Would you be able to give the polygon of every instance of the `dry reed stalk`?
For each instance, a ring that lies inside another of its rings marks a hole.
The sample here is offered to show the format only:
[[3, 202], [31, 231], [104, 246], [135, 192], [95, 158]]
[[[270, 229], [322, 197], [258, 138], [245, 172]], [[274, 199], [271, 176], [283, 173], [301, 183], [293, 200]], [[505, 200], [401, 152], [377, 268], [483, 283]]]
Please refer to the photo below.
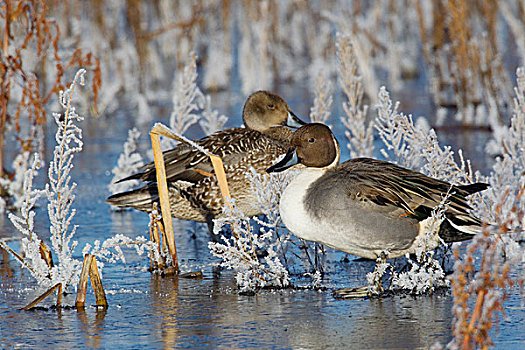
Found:
[[[154, 271], [153, 270], [158, 268], [158, 264], [154, 258], [155, 254], [154, 256], [153, 250], [149, 252], [150, 264], [150, 271]], [[159, 242], [155, 239], [154, 232], [155, 229], [152, 223], [153, 219], [150, 220], [149, 229], [149, 240], [155, 243]]]
[[473, 334], [475, 329], [474, 327], [477, 319], [480, 317], [482, 311], [484, 300], [484, 298], [487, 292], [485, 289], [482, 289], [478, 292], [473, 314], [468, 326], [468, 331], [466, 335], [465, 336], [463, 343], [463, 349], [470, 349], [471, 347], [469, 346], [471, 334]]
[[427, 34], [426, 30], [425, 19], [423, 14], [423, 10], [421, 6], [421, 2], [417, 1], [415, 3], [416, 7], [416, 11], [418, 19], [418, 23], [420, 31], [420, 35], [422, 47], [422, 53], [426, 61], [429, 62], [430, 60], [429, 61], [428, 43], [429, 43]]
[[[22, 1], [6, 0], [1, 3], [0, 17], [3, 21], [2, 32], [2, 47], [0, 63], [0, 103], [2, 110], [0, 117], [0, 176], [4, 176], [4, 147], [6, 127], [8, 121], [14, 125], [16, 132], [20, 133], [20, 120], [24, 114], [32, 126], [42, 125], [46, 120], [45, 106], [52, 97], [61, 90], [66, 90], [63, 82], [64, 74], [68, 69], [74, 66], [92, 67], [94, 74], [93, 82], [94, 104], [96, 106], [101, 80], [101, 72], [99, 60], [90, 53], [84, 54], [79, 48], [73, 52], [70, 59], [63, 62], [59, 53], [60, 29], [56, 21], [48, 17], [49, 5], [47, 1], [32, 0]], [[8, 113], [8, 108], [11, 97], [11, 83], [22, 84], [20, 101], [14, 104], [13, 113]], [[43, 83], [46, 79], [38, 79], [37, 75], [45, 76], [50, 63], [56, 71], [56, 77], [51, 87], [47, 89]], [[33, 53], [39, 60], [36, 65], [37, 72], [29, 71], [25, 63], [28, 53]], [[25, 140], [31, 148], [35, 147], [36, 139]], [[16, 35], [20, 35], [22, 40], [17, 40]], [[23, 140], [18, 136], [19, 141]]]
[[52, 254], [48, 247], [46, 245], [43, 241], [40, 241], [40, 254], [42, 258], [46, 263], [49, 268], [53, 267], [53, 263]]
[[[195, 147], [195, 145], [188, 140], [174, 133], [168, 128], [160, 123], [155, 124], [150, 133], [152, 140], [152, 144], [155, 143], [153, 147], [157, 177], [157, 185], [159, 193], [162, 214], [168, 245], [173, 257], [173, 252], [171, 251], [170, 240], [171, 240], [175, 249], [174, 235], [171, 217], [171, 212], [165, 172], [164, 162], [160, 145], [159, 135], [171, 138]], [[224, 202], [229, 208], [233, 210], [233, 206], [222, 159], [222, 158], [204, 149], [198, 149], [209, 157], [214, 169], [214, 170]], [[233, 228], [233, 235], [237, 237], [238, 231], [234, 223]], [[176, 262], [176, 250], [174, 250], [174, 263]], [[175, 265], [178, 271], [178, 263]], [[255, 254], [253, 246], [253, 254]]]
[[[492, 232], [485, 223], [482, 231], [467, 248], [467, 253], [463, 262], [456, 266], [454, 276], [451, 280], [453, 289], [454, 301], [453, 309], [456, 322], [453, 330], [457, 347], [461, 346], [465, 350], [477, 348], [488, 348], [492, 343], [489, 333], [494, 324], [493, 319], [498, 317], [498, 313], [504, 314], [504, 307], [503, 303], [507, 297], [507, 290], [517, 284], [523, 285], [525, 279], [521, 277], [513, 278], [510, 274], [510, 266], [506, 258], [501, 259], [501, 255], [506, 256], [505, 245], [501, 246], [502, 237], [509, 234], [510, 228], [523, 220], [524, 212], [515, 204], [512, 210], [513, 215], [502, 218], [502, 208], [506, 197], [510, 195], [510, 191], [507, 191], [503, 199], [495, 208], [497, 232]], [[476, 302], [471, 315], [468, 306], [469, 297], [476, 295]], [[477, 250], [481, 253], [481, 260], [479, 264], [479, 271], [476, 272], [476, 263], [474, 255]], [[515, 203], [519, 203], [521, 197], [525, 191], [525, 187], [521, 187], [516, 196]], [[454, 254], [459, 262], [459, 253], [457, 249]]]
[[21, 310], [25, 311], [29, 310], [33, 308], [46, 298], [52, 293], [56, 290], [58, 289], [57, 303], [56, 304], [56, 305], [58, 309], [61, 305], [62, 295], [62, 283], [58, 283], [49, 289], [44, 293], [35, 299], [23, 308]]
[[85, 254], [84, 259], [75, 304], [77, 310], [85, 308], [85, 302], [87, 293], [88, 279], [91, 279], [91, 284], [95, 295], [97, 307], [107, 308], [108, 305], [98, 269], [96, 265], [96, 259], [94, 255], [90, 254]]
[[[150, 240], [156, 244], [157, 250], [157, 254], [160, 259], [159, 261], [156, 260], [153, 252], [150, 252], [150, 264], [151, 270], [163, 270], [166, 265], [165, 257], [162, 253], [167, 246], [167, 241], [165, 232], [162, 223], [162, 219], [157, 215], [152, 215], [151, 220], [149, 226]], [[156, 203], [154, 203], [155, 212], [157, 210]]]
[[174, 237], [170, 203], [169, 200], [169, 194], [167, 184], [165, 166], [160, 143], [160, 133], [157, 132], [154, 127], [150, 133], [150, 134], [154, 156], [154, 160], [156, 171], [157, 185], [160, 201], [162, 215], [162, 219], [164, 223], [164, 230], [167, 240], [169, 251], [172, 257], [172, 264], [178, 271], [178, 263], [176, 247]]
[[95, 294], [96, 302], [97, 307], [107, 308], [108, 305], [104, 290], [98, 269], [96, 263], [96, 259], [94, 256], [91, 260], [90, 273], [91, 284]]
[[490, 46], [493, 52], [496, 52], [498, 47], [497, 42], [497, 23], [499, 11], [498, 10], [498, 1], [490, 0], [482, 0], [481, 6], [482, 18], [485, 20], [487, 29]]
[[138, 58], [139, 68], [139, 89], [141, 93], [145, 87], [145, 75], [148, 58], [148, 50], [147, 41], [144, 39], [142, 25], [142, 0], [126, 0], [126, 16], [132, 33], [134, 38], [136, 50]]
[[77, 309], [84, 308], [86, 299], [88, 282], [89, 276], [89, 271], [91, 267], [91, 263], [94, 257], [94, 256], [90, 254], [85, 254], [82, 269], [79, 282], [78, 288], [75, 305]]

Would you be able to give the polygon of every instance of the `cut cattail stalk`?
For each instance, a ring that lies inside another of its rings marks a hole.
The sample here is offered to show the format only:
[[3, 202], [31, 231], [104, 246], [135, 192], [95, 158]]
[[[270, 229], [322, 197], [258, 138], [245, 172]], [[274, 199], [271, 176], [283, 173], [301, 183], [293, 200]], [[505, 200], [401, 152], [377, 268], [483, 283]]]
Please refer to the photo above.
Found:
[[[178, 273], [178, 267], [177, 254], [175, 245], [168, 191], [164, 161], [160, 144], [160, 135], [174, 139], [187, 144], [193, 147], [199, 147], [187, 139], [174, 133], [167, 127], [160, 123], [156, 123], [150, 133], [154, 155], [157, 179], [157, 186], [159, 193], [162, 214], [164, 225], [164, 230], [168, 246], [173, 259], [173, 266]], [[231, 207], [230, 193], [222, 160], [221, 158], [202, 148], [197, 148], [206, 154], [211, 160], [219, 185], [225, 203]]]
[[[152, 270], [160, 269], [164, 268], [165, 264], [164, 256], [162, 254], [163, 248], [161, 247], [166, 247], [167, 243], [166, 242], [165, 236], [163, 233], [159, 234], [159, 230], [161, 230], [160, 226], [162, 225], [160, 219], [157, 217], [152, 217], [149, 225], [150, 231], [150, 240], [156, 244], [158, 256], [161, 258], [157, 261], [153, 252], [150, 253], [151, 269]], [[164, 244], [165, 245], [161, 246], [161, 240], [160, 235], [163, 235], [162, 239]]]
[[58, 310], [61, 306], [62, 300], [62, 283], [60, 283], [59, 282], [58, 287], [57, 301], [56, 306]]
[[[151, 271], [157, 268], [157, 263], [154, 258], [155, 255], [154, 254], [151, 250], [149, 253], [150, 259], [150, 271]], [[153, 222], [153, 218], [151, 222], [150, 221], [149, 232], [149, 237], [150, 241], [157, 243], [157, 242], [154, 237], [153, 230], [154, 232]]]
[[26, 311], [32, 309], [51, 294], [57, 289], [58, 289], [57, 305], [57, 309], [61, 305], [62, 289], [62, 283], [58, 283], [52, 287], [44, 293], [38, 297], [21, 310]]
[[85, 306], [86, 295], [87, 293], [88, 279], [91, 278], [91, 284], [94, 291], [97, 305], [97, 307], [107, 308], [108, 304], [103, 287], [96, 263], [96, 258], [90, 254], [85, 254], [84, 260], [80, 278], [76, 300], [75, 306], [79, 309], [83, 309]]
[[160, 140], [159, 133], [155, 132], [155, 126], [150, 133], [154, 157], [154, 161], [156, 170], [157, 184], [160, 200], [162, 216], [167, 237], [168, 247], [172, 257], [173, 265], [178, 272], [178, 262], [173, 229], [171, 211], [169, 200], [169, 192], [168, 192], [166, 176], [164, 161], [160, 144]]
[[93, 255], [89, 254], [84, 255], [84, 260], [80, 277], [80, 279], [76, 298], [76, 302], [75, 304], [77, 308], [84, 308], [85, 304], [89, 275], [89, 271], [91, 266], [91, 262], [93, 258]]
[[94, 256], [91, 260], [90, 273], [91, 284], [95, 294], [96, 301], [97, 307], [107, 308], [108, 305], [104, 290], [99, 273], [96, 263], [96, 259]]

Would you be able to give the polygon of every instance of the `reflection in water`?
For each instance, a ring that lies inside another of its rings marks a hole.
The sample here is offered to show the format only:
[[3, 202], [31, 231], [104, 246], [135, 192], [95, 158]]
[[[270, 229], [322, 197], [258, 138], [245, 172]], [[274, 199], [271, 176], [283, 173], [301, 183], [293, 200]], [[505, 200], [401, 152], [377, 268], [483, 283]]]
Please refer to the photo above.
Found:
[[171, 276], [164, 278], [154, 275], [152, 275], [150, 284], [152, 293], [151, 307], [154, 314], [161, 316], [161, 321], [155, 324], [158, 333], [161, 335], [164, 349], [171, 349], [177, 345], [179, 336], [177, 318], [178, 320], [179, 299], [178, 295], [179, 283], [179, 278], [176, 276]]
[[339, 301], [334, 299], [329, 292], [301, 291], [289, 290], [263, 293], [253, 296], [245, 296], [231, 293], [234, 284], [227, 283], [232, 280], [223, 275], [219, 280], [212, 277], [199, 281], [172, 278], [151, 278], [151, 303], [152, 313], [161, 318], [152, 325], [162, 339], [162, 347], [166, 349], [177, 347], [203, 347], [220, 345], [226, 348], [265, 348], [269, 347], [292, 348], [335, 348], [345, 346], [352, 348], [427, 348], [439, 341], [443, 344], [449, 341], [451, 318], [450, 310], [451, 300], [449, 296], [434, 296], [412, 297], [399, 296], [380, 299]]
[[102, 336], [104, 332], [104, 321], [107, 311], [106, 309], [98, 308], [95, 313], [94, 320], [90, 321], [89, 319], [93, 316], [88, 316], [85, 310], [81, 310], [77, 311], [77, 316], [81, 323], [81, 331], [85, 338], [86, 342], [86, 346], [90, 348], [100, 348], [102, 344], [101, 343]]

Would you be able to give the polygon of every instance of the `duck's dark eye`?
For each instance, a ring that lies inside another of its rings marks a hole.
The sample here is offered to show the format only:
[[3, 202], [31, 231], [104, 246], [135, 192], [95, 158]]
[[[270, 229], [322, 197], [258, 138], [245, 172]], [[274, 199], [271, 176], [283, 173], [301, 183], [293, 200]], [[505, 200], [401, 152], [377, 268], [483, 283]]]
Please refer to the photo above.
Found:
[[311, 138], [307, 141], [310, 143], [316, 142], [315, 141], [315, 139], [313, 138]]
[[274, 109], [275, 108], [274, 104], [269, 104], [266, 106], [270, 109]]

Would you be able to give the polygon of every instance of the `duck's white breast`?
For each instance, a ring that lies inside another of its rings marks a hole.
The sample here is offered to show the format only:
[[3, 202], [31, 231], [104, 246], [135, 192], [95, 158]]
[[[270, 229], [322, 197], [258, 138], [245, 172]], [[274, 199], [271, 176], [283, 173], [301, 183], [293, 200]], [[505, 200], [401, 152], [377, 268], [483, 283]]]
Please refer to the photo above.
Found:
[[280, 212], [283, 222], [288, 229], [297, 236], [306, 240], [319, 241], [318, 234], [318, 226], [321, 224], [307, 212], [304, 203], [306, 192], [311, 183], [312, 183], [325, 173], [321, 171], [314, 171], [304, 170], [287, 186], [280, 200]]

